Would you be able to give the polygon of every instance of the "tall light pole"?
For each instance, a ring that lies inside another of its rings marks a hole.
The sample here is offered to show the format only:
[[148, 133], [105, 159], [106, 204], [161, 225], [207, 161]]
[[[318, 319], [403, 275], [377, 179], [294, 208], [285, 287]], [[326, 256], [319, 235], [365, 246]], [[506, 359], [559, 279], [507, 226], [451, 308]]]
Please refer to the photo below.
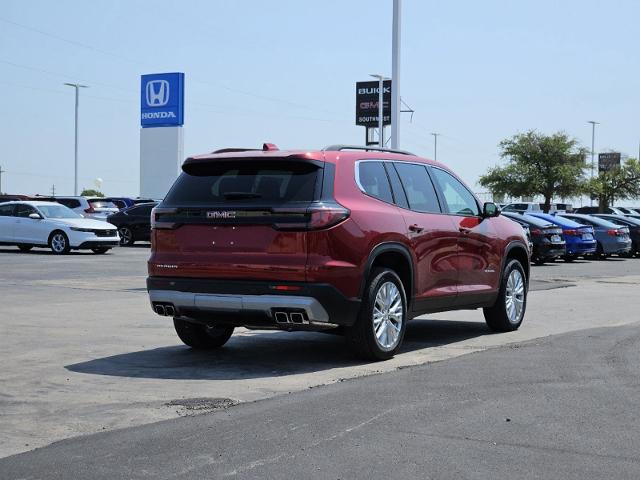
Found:
[[393, 0], [393, 15], [392, 38], [392, 82], [391, 121], [391, 148], [396, 149], [400, 147], [399, 133], [400, 111], [401, 107], [400, 103], [400, 64], [401, 42], [401, 0]]
[[76, 88], [75, 89], [75, 131], [74, 154], [74, 196], [78, 196], [78, 122], [79, 100], [79, 88], [88, 88], [87, 85], [68, 83], [64, 83], [64, 85]]
[[431, 134], [434, 138], [434, 160], [438, 161], [437, 160], [437, 137], [441, 134], [437, 133], [433, 133], [433, 131]]
[[1, 164], [0, 166], [0, 194], [2, 194], [3, 193], [2, 188], [2, 173], [3, 173], [7, 172], [3, 170]]
[[[595, 165], [594, 158], [595, 133], [595, 126], [600, 123], [599, 122], [593, 121], [586, 122], [592, 124], [592, 132], [591, 153], [591, 177], [593, 180], [594, 174], [594, 169]], [[590, 196], [590, 204], [592, 207], [593, 203], [593, 199], [591, 195]]]
[[384, 88], [384, 81], [389, 79], [388, 78], [378, 74], [370, 74], [370, 76], [378, 79], [378, 88], [379, 92], [378, 101], [378, 120], [379, 142], [379, 147], [382, 148], [384, 147], [384, 102], [383, 98]]

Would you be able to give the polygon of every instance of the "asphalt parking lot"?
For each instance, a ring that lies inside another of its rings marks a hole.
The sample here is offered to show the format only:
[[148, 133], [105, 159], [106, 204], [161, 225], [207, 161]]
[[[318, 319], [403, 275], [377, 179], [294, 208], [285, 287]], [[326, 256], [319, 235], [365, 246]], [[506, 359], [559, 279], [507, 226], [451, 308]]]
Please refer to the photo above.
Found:
[[148, 248], [139, 245], [98, 256], [86, 252], [59, 257], [44, 250], [23, 254], [12, 248], [0, 248], [0, 329], [2, 370], [0, 374], [0, 457], [21, 453], [62, 439], [214, 411], [232, 405], [310, 389], [321, 385], [341, 383], [347, 379], [385, 372], [395, 375], [409, 366], [424, 365], [506, 345], [518, 345], [538, 338], [601, 327], [618, 327], [638, 321], [638, 287], [640, 283], [640, 259], [563, 262], [532, 268], [532, 289], [524, 324], [518, 332], [490, 335], [479, 310], [438, 314], [410, 323], [402, 353], [389, 362], [368, 364], [356, 361], [344, 348], [341, 337], [319, 334], [239, 331], [221, 352], [194, 353], [179, 342], [168, 319], [154, 315], [149, 306], [144, 283]]

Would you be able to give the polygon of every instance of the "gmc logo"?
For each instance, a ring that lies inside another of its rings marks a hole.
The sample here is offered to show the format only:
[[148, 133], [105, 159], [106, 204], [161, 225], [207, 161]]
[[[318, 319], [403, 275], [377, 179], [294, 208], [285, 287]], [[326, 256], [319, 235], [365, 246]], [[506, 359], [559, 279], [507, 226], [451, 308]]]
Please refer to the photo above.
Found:
[[236, 212], [234, 211], [211, 211], [207, 212], [207, 218], [214, 219], [232, 219], [236, 218]]

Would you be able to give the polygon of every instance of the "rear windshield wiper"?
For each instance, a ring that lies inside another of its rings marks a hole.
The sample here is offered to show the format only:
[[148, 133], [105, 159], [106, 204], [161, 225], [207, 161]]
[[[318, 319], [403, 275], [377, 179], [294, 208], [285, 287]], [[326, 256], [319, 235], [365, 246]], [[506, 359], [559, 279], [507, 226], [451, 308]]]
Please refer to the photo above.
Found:
[[247, 192], [228, 192], [223, 194], [224, 199], [240, 199], [261, 198], [262, 196], [263, 195], [257, 193]]

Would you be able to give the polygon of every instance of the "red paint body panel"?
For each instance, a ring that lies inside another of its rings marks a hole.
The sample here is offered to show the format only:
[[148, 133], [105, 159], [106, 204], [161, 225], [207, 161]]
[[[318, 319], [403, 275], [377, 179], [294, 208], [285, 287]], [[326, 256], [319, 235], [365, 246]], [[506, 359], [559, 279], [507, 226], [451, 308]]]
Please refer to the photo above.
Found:
[[[334, 164], [335, 170], [332, 197], [336, 202], [350, 211], [349, 217], [341, 223], [323, 230], [280, 231], [269, 225], [184, 225], [174, 230], [153, 229], [149, 276], [160, 276], [220, 279], [304, 282], [330, 284], [348, 298], [359, 298], [370, 254], [379, 244], [394, 243], [406, 247], [413, 262], [413, 292], [406, 292], [415, 300], [439, 299], [443, 309], [464, 305], [465, 295], [497, 293], [505, 250], [512, 241], [528, 245], [520, 226], [503, 217], [486, 218], [415, 212], [374, 198], [362, 192], [356, 182], [354, 173], [357, 160], [392, 160], [433, 165], [449, 171], [444, 165], [417, 157], [384, 152], [342, 151], [311, 152], [249, 151], [205, 155], [188, 159], [185, 164], [235, 159], [297, 159]], [[419, 232], [409, 231], [408, 225], [419, 225], [423, 230]]]

